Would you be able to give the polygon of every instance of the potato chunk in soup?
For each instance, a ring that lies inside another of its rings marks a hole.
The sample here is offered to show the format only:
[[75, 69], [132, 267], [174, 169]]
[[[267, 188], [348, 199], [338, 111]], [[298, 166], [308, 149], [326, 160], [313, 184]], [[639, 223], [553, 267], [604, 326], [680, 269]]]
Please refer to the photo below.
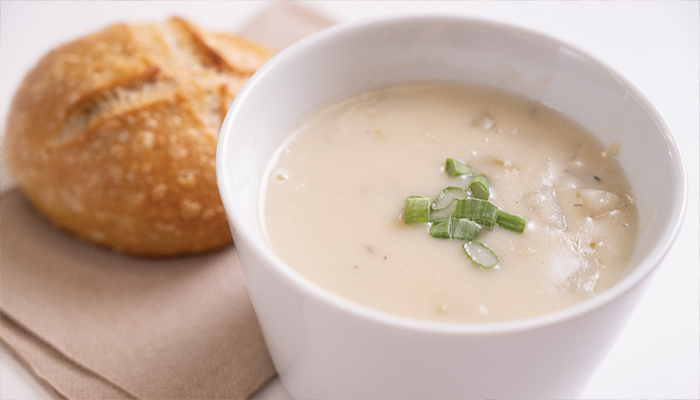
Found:
[[[530, 317], [562, 309], [599, 295], [624, 277], [635, 246], [637, 234], [637, 212], [629, 185], [614, 156], [591, 134], [552, 109], [526, 99], [485, 87], [434, 83], [421, 83], [363, 93], [322, 109], [298, 126], [271, 159], [261, 190], [263, 227], [270, 246], [283, 261], [313, 282], [345, 298], [382, 311], [422, 319], [462, 322], [488, 322]], [[406, 224], [403, 218], [406, 197], [418, 194], [433, 199], [447, 186], [469, 186], [469, 177], [449, 177], [444, 170], [446, 157], [461, 159], [490, 181], [491, 201], [503, 210], [529, 220], [522, 234], [497, 227], [483, 228], [478, 239], [497, 254], [501, 262], [493, 269], [483, 269], [470, 262], [459, 240], [430, 237], [427, 224]]]

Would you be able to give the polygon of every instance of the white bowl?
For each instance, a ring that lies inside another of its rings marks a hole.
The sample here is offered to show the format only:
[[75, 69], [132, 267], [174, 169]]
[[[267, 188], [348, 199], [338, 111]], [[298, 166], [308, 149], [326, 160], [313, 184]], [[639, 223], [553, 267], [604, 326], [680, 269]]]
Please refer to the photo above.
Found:
[[[662, 119], [641, 93], [622, 77], [584, 53], [561, 42], [525, 30], [489, 22], [449, 16], [426, 16], [383, 19], [343, 25], [325, 30], [285, 50], [255, 74], [235, 100], [223, 124], [217, 154], [218, 183], [252, 301], [275, 366], [287, 391], [295, 398], [570, 398], [579, 392], [611, 348], [677, 234], [685, 208], [686, 178], [679, 148]], [[311, 283], [280, 260], [267, 246], [260, 226], [258, 193], [264, 169], [272, 154], [298, 120], [321, 105], [367, 90], [410, 81], [468, 81], [508, 90], [554, 107], [585, 127], [607, 145], [617, 141], [623, 150], [618, 157], [630, 180], [640, 214], [642, 228], [633, 262], [634, 270], [618, 284], [595, 299], [561, 311], [524, 320], [483, 324], [440, 323], [395, 316], [355, 304]]]

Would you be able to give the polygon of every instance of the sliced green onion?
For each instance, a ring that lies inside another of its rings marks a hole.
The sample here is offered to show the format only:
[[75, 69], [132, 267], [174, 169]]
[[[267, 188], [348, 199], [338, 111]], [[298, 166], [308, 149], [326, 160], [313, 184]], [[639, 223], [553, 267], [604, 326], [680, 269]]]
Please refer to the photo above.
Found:
[[441, 238], [445, 238], [447, 239], [452, 238], [452, 219], [451, 215], [446, 217], [440, 218], [433, 221], [429, 229], [429, 232], [432, 237]]
[[495, 226], [499, 209], [492, 203], [486, 200], [471, 198], [457, 200], [455, 215], [458, 218], [467, 218], [481, 225], [489, 227]]
[[422, 196], [411, 196], [406, 199], [405, 220], [406, 223], [424, 222], [429, 222], [430, 218], [430, 199]]
[[[493, 227], [497, 225], [505, 229], [520, 233], [526, 228], [527, 220], [517, 215], [502, 211], [496, 205], [489, 201], [490, 195], [490, 183], [485, 175], [479, 174], [473, 178], [467, 189], [455, 186], [450, 186], [444, 189], [432, 203], [429, 198], [421, 196], [411, 196], [406, 199], [405, 223], [428, 223], [430, 236], [437, 238], [464, 240], [463, 247], [468, 258], [479, 267], [490, 269], [498, 265], [500, 261], [497, 255], [488, 247], [476, 239], [480, 233], [482, 227]], [[473, 172], [470, 166], [459, 160], [447, 158], [445, 165], [446, 173], [450, 176], [455, 177], [467, 175], [473, 176]]]
[[527, 225], [527, 220], [517, 215], [512, 214], [499, 210], [496, 221], [498, 225], [504, 228], [515, 232], [522, 233]]
[[431, 205], [431, 210], [436, 211], [441, 210], [446, 208], [459, 198], [467, 198], [467, 193], [464, 189], [455, 186], [451, 186], [446, 188], [442, 191]]
[[454, 215], [456, 208], [456, 201], [457, 200], [453, 201], [444, 208], [438, 209], [436, 210], [431, 208], [430, 213], [430, 221], [433, 221], [437, 219]]
[[477, 265], [483, 268], [490, 269], [498, 265], [499, 259], [495, 253], [492, 250], [482, 243], [476, 240], [470, 240], [472, 241], [465, 242], [463, 246], [468, 258]]
[[485, 175], [482, 174], [475, 176], [469, 186], [470, 192], [471, 190], [472, 197], [485, 200], [489, 200], [489, 182]]
[[472, 171], [471, 167], [462, 161], [450, 158], [446, 158], [445, 169], [447, 174], [452, 177], [466, 175], [471, 175]]
[[453, 218], [452, 223], [452, 238], [470, 241], [476, 238], [481, 230], [481, 226], [475, 222], [465, 218]]

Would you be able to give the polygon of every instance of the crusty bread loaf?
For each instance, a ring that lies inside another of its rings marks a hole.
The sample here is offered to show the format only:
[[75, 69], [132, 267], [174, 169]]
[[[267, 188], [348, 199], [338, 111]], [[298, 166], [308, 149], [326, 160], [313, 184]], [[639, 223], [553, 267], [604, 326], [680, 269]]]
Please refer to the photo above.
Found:
[[6, 125], [4, 155], [13, 178], [35, 206], [57, 225], [83, 238], [129, 254], [143, 256], [170, 256], [214, 250], [229, 244], [232, 239], [217, 188], [215, 166], [216, 144], [222, 121], [235, 96], [250, 76], [273, 55], [271, 50], [232, 35], [205, 31], [180, 18], [172, 18], [162, 23], [118, 24], [63, 45], [46, 54], [24, 79], [13, 100]]

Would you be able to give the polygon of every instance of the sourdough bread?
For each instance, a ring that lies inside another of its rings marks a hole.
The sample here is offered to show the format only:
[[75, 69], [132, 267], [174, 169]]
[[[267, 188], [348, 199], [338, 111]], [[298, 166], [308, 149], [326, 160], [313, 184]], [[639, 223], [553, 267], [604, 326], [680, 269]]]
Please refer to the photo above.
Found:
[[172, 18], [161, 23], [117, 24], [63, 45], [46, 54], [26, 76], [14, 97], [8, 117], [3, 148], [8, 167], [17, 184], [36, 207], [55, 224], [87, 240], [136, 256], [171, 256], [215, 250], [232, 243], [231, 235], [217, 188], [215, 165], [216, 144], [220, 126], [232, 101], [249, 77], [274, 54], [271, 50], [234, 35], [207, 31], [181, 18]]

